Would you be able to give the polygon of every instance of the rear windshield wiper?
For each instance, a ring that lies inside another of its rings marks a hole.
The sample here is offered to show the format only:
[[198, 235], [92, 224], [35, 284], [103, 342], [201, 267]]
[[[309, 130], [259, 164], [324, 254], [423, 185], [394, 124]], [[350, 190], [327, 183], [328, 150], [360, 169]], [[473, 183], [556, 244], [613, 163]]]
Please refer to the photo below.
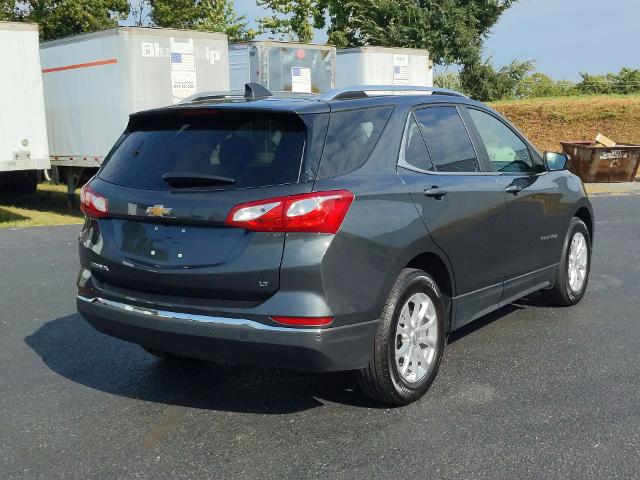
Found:
[[183, 188], [218, 185], [229, 185], [235, 183], [235, 179], [229, 177], [196, 173], [183, 172], [166, 172], [161, 178], [172, 187]]

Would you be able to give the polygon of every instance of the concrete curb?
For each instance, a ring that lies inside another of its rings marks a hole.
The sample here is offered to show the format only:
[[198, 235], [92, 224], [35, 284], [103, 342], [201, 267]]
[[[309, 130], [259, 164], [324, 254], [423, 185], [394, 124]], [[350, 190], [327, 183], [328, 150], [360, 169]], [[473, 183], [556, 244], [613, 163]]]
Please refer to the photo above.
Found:
[[585, 187], [588, 194], [593, 196], [602, 195], [623, 195], [640, 194], [640, 182], [624, 182], [622, 183], [584, 183]]

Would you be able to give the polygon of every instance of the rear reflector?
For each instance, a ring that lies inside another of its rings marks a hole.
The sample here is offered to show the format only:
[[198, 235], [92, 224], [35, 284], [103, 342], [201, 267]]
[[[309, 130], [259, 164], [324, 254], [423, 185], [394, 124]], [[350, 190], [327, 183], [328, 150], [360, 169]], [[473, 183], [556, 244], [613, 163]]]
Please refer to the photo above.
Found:
[[89, 218], [102, 218], [110, 216], [109, 215], [107, 198], [98, 193], [87, 184], [82, 187], [80, 195], [80, 207], [83, 214]]
[[270, 317], [276, 322], [283, 325], [294, 326], [325, 326], [330, 325], [333, 321], [333, 317], [298, 317], [276, 316]]
[[306, 232], [335, 234], [339, 229], [354, 199], [354, 194], [346, 190], [315, 192], [305, 194], [274, 198], [240, 204], [232, 208], [225, 222], [228, 225], [255, 231]]

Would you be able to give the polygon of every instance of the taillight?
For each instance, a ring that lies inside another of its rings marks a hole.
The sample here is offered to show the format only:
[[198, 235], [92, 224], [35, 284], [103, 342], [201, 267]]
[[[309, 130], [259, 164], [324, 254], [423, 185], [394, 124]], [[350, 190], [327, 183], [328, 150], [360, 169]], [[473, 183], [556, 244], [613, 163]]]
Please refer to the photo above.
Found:
[[110, 216], [109, 215], [107, 198], [98, 193], [87, 184], [82, 187], [80, 195], [80, 208], [84, 215], [90, 218], [102, 218]]
[[346, 190], [317, 192], [284, 197], [280, 197], [245, 203], [233, 207], [228, 216], [225, 223], [229, 225], [256, 231], [302, 232], [326, 233], [335, 234], [339, 229], [345, 217], [354, 198], [354, 194]]
[[299, 317], [277, 316], [272, 316], [271, 318], [278, 323], [285, 325], [294, 326], [326, 326], [331, 324], [333, 320], [333, 317]]

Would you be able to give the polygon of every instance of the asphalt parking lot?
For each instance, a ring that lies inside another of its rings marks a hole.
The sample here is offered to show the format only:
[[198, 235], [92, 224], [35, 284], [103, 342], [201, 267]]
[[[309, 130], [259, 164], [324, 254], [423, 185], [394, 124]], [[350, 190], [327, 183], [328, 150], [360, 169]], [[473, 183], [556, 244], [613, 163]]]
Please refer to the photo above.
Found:
[[535, 297], [507, 307], [456, 334], [446, 349], [440, 373], [429, 393], [417, 405], [389, 410], [370, 403], [357, 389], [350, 374], [306, 374], [189, 362], [174, 364], [155, 359], [140, 348], [96, 333], [75, 312], [76, 239], [79, 226], [0, 231], [0, 479], [114, 479], [349, 478], [444, 478], [448, 479], [593, 478], [639, 478], [640, 466], [640, 196], [593, 198], [597, 221], [591, 282], [584, 303], [569, 309], [551, 309]]

